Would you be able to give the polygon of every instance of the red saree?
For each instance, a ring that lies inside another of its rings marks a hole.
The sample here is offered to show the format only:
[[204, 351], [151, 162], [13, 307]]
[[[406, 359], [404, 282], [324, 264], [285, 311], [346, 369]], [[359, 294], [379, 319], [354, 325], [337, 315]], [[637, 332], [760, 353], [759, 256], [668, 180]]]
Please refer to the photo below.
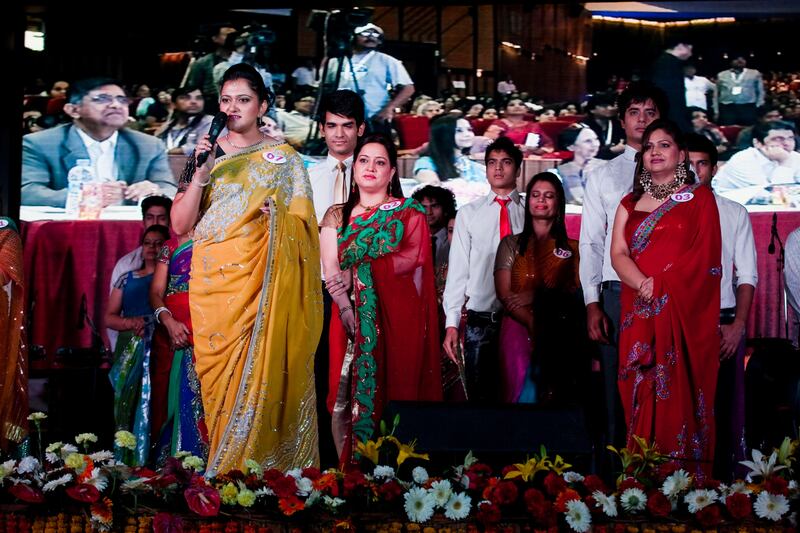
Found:
[[629, 215], [625, 233], [632, 258], [644, 275], [654, 277], [654, 296], [650, 302], [637, 298], [636, 291], [622, 284], [618, 382], [628, 428], [628, 446], [633, 445], [634, 434], [657, 444], [660, 451], [682, 462], [698, 474], [711, 473], [715, 434], [713, 409], [719, 361], [720, 339], [718, 331], [720, 298], [721, 242], [718, 211], [711, 190], [695, 184], [684, 188], [651, 213], [634, 210], [635, 201], [628, 195], [621, 201]]
[[429, 232], [423, 208], [412, 199], [390, 200], [365, 216], [353, 217], [346, 228], [339, 228], [339, 258], [342, 269], [352, 269], [357, 334], [351, 352], [346, 352], [346, 342], [335, 305], [331, 327], [330, 380], [332, 385], [328, 403], [334, 414], [334, 437], [342, 447], [341, 460], [345, 464], [354, 460], [356, 442], [371, 439], [386, 403], [391, 400], [421, 400], [438, 401], [442, 399], [442, 389], [437, 306]]

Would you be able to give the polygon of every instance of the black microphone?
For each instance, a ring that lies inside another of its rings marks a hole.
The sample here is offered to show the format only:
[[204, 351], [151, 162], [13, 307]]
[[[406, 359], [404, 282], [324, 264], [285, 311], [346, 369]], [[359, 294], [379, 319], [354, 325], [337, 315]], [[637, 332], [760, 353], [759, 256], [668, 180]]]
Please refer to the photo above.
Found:
[[768, 254], [773, 255], [775, 252], [775, 238], [777, 234], [777, 212], [774, 212], [773, 215], [771, 231], [771, 238], [770, 242], [768, 246]]
[[82, 296], [79, 311], [79, 316], [78, 321], [76, 325], [76, 329], [81, 330], [84, 328], [84, 324], [88, 313], [86, 296], [85, 292]]
[[[223, 112], [217, 113], [212, 121], [208, 134], [209, 136], [208, 140], [212, 146], [215, 144], [218, 137], [227, 124], [228, 118], [227, 114]], [[197, 165], [199, 166], [204, 164], [210, 155], [210, 151], [205, 151], [197, 155]]]

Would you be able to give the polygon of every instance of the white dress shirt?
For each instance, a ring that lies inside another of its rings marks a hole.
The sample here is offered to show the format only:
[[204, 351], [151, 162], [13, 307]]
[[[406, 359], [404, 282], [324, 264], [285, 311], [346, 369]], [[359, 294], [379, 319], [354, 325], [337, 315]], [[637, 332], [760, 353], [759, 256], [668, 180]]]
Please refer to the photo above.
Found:
[[96, 180], [102, 182], [107, 182], [116, 181], [117, 175], [117, 171], [115, 163], [115, 152], [118, 136], [117, 130], [108, 138], [102, 141], [98, 141], [92, 138], [80, 128], [75, 128], [87, 149], [95, 175]]
[[752, 197], [763, 193], [763, 188], [770, 185], [791, 184], [800, 182], [800, 153], [790, 152], [786, 166], [768, 158], [758, 148], [752, 147], [737, 153], [721, 168], [712, 181], [714, 189], [730, 199], [743, 203], [749, 201]]
[[715, 85], [705, 77], [696, 75], [692, 78], [685, 77], [684, 80], [686, 94], [685, 95], [687, 107], [698, 107], [704, 110], [707, 110], [707, 93], [715, 91]]
[[755, 287], [758, 279], [757, 264], [757, 256], [749, 214], [741, 204], [715, 194], [720, 220], [722, 247], [721, 309], [732, 308], [736, 306], [736, 297], [734, 286], [749, 284]]
[[[468, 298], [467, 309], [479, 312], [499, 311], [503, 307], [496, 297], [494, 279], [494, 262], [500, 239], [499, 231], [500, 204], [496, 202], [497, 194], [491, 191], [489, 194], [461, 207], [457, 213], [453, 237], [450, 247], [447, 278], [443, 299], [447, 327], [459, 327], [463, 303]], [[513, 235], [523, 230], [525, 203], [516, 190], [510, 194], [511, 201], [507, 207]]]
[[[308, 172], [313, 192], [313, 201], [318, 223], [321, 223], [323, 217], [327, 210], [333, 205], [334, 199], [334, 187], [338, 170], [337, 167], [340, 161], [329, 154], [325, 160], [311, 167]], [[345, 187], [349, 192], [351, 184], [350, 182], [353, 157], [351, 156], [343, 161], [345, 164]]]
[[785, 250], [785, 265], [784, 272], [787, 301], [794, 311], [796, 316], [800, 317], [800, 228], [799, 228], [790, 233], [786, 241]]
[[601, 282], [606, 281], [619, 281], [619, 277], [612, 267], [610, 257], [611, 238], [614, 220], [618, 206], [625, 195], [632, 191], [636, 163], [635, 158], [637, 151], [630, 146], [626, 146], [624, 152], [607, 163], [587, 173], [582, 212], [579, 245], [580, 257], [579, 272], [586, 305], [599, 301]]

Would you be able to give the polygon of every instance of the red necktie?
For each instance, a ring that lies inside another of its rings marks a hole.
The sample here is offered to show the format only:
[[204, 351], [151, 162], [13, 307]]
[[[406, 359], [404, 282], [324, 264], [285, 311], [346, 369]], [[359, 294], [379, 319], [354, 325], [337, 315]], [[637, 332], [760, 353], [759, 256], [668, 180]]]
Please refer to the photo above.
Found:
[[512, 234], [512, 230], [509, 217], [507, 206], [511, 199], [507, 198], [503, 199], [496, 196], [495, 200], [500, 206], [500, 217], [499, 222], [500, 238], [501, 240], [505, 237]]

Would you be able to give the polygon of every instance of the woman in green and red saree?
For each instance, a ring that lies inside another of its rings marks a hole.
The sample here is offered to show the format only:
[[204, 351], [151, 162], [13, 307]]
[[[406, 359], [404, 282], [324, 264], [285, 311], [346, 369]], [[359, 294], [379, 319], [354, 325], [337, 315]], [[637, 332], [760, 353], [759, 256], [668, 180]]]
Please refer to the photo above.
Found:
[[659, 450], [698, 474], [710, 474], [713, 461], [715, 428], [713, 410], [720, 351], [719, 316], [721, 264], [721, 237], [717, 206], [711, 189], [697, 185], [689, 168], [684, 137], [676, 125], [668, 120], [656, 120], [645, 130], [632, 193], [623, 198], [615, 218], [611, 248], [611, 261], [622, 282], [618, 383], [628, 428], [628, 446], [634, 445], [633, 437], [638, 436], [656, 444]]
[[414, 199], [404, 199], [397, 174], [396, 151], [389, 139], [382, 135], [371, 135], [364, 138], [354, 154], [352, 191], [347, 202], [329, 208], [321, 224], [321, 252], [327, 287], [334, 300], [331, 325], [330, 382], [329, 408], [333, 411], [333, 432], [341, 463], [347, 464], [357, 459], [357, 443], [371, 439], [384, 407], [389, 400], [442, 400], [442, 392], [436, 292], [434, 285], [431, 241], [424, 210]]
[[152, 418], [153, 430], [152, 440], [156, 443], [155, 458], [158, 465], [181, 450], [206, 460], [208, 456], [208, 434], [205, 422], [199, 379], [195, 370], [194, 348], [188, 290], [191, 267], [193, 243], [188, 233], [171, 239], [164, 244], [159, 254], [150, 291], [150, 300], [158, 326], [155, 331], [153, 341], [153, 356], [151, 366], [153, 389]]

